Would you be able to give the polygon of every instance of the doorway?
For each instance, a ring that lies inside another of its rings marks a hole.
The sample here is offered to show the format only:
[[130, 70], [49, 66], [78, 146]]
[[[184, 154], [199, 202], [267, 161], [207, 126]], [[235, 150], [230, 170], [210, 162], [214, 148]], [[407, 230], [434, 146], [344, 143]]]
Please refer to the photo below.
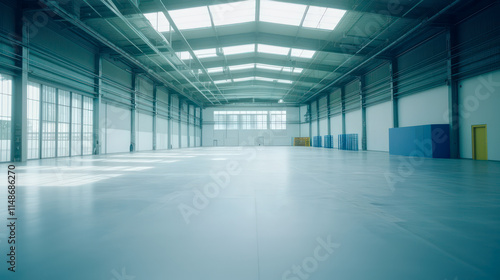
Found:
[[472, 127], [472, 147], [473, 159], [476, 160], [488, 160], [487, 151], [487, 126], [485, 125], [475, 125], [473, 126]]

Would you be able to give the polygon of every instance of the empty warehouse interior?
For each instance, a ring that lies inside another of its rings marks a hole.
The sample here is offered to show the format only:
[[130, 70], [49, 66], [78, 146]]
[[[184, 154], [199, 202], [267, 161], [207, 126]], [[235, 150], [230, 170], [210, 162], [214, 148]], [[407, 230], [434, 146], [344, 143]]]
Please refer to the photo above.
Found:
[[431, 280], [500, 279], [500, 1], [494, 0], [203, 0], [0, 0], [0, 279], [79, 280], [184, 280], [427, 279]]

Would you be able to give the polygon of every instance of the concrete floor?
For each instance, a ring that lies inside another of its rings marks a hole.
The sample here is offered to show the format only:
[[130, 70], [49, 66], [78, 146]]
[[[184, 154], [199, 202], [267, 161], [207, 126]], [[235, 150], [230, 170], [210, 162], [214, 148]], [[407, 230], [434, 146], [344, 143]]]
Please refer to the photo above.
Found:
[[[17, 165], [17, 273], [8, 272], [6, 261], [6, 183], [0, 192], [1, 250], [0, 279], [73, 280], [158, 280], [162, 279], [211, 280], [388, 279], [451, 280], [474, 279], [500, 279], [500, 163], [465, 160], [412, 159], [375, 152], [353, 152], [312, 148], [270, 147], [264, 148], [207, 148], [34, 161]], [[7, 167], [4, 163], [1, 167], [1, 182], [6, 182]]]

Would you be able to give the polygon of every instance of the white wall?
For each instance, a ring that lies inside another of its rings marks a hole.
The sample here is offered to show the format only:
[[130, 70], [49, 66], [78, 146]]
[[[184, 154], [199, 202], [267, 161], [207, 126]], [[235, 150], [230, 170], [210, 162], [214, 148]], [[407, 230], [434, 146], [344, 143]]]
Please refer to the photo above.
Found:
[[378, 151], [389, 151], [389, 128], [392, 128], [393, 124], [392, 109], [392, 102], [385, 102], [377, 105], [366, 107], [366, 121], [367, 143], [367, 150]]
[[176, 120], [172, 120], [172, 127], [171, 144], [173, 149], [179, 148], [179, 122]]
[[301, 126], [300, 129], [300, 137], [310, 137], [309, 124], [310, 123], [304, 123], [299, 126]]
[[331, 117], [331, 132], [333, 136], [333, 138], [334, 148], [338, 148], [338, 135], [342, 134], [342, 115], [338, 115]]
[[361, 150], [362, 138], [362, 117], [361, 110], [357, 110], [355, 111], [349, 112], [345, 114], [346, 122], [346, 134], [358, 134], [358, 146], [359, 150]]
[[106, 153], [128, 152], [130, 151], [131, 135], [131, 110], [107, 104], [106, 109], [106, 144], [105, 142], [106, 149]]
[[[286, 108], [280, 107], [276, 108], [268, 107], [263, 108], [257, 107], [212, 107], [203, 110], [203, 119], [204, 123], [202, 128], [203, 144], [204, 147], [209, 147], [214, 145], [214, 140], [217, 140], [217, 146], [253, 146], [257, 145], [274, 146], [291, 146], [293, 137], [299, 137], [299, 116], [300, 112], [298, 107], [292, 107]], [[280, 111], [287, 110], [287, 130], [214, 130], [213, 119], [214, 111], [222, 111], [220, 110], [233, 111]]]
[[398, 100], [398, 104], [399, 126], [401, 127], [434, 124], [449, 124], [449, 119], [446, 113], [448, 110], [448, 86], [442, 86], [419, 93], [403, 97]]
[[189, 145], [190, 147], [194, 147], [196, 146], [195, 143], [195, 128], [193, 124], [190, 124], [189, 127]]
[[153, 119], [152, 115], [147, 114], [143, 113], [136, 113], [136, 151], [148, 151], [153, 149]]
[[[318, 136], [318, 125], [317, 120], [315, 120], [311, 122], [311, 129], [312, 137], [317, 136]], [[312, 139], [311, 140], [312, 142]]]
[[462, 158], [472, 158], [472, 134], [471, 127], [474, 125], [481, 125], [486, 124], [487, 128], [488, 160], [500, 160], [500, 71], [497, 71], [465, 80], [459, 84], [459, 106], [460, 117], [459, 121], [460, 145], [460, 153]]
[[157, 120], [157, 131], [156, 129], [157, 135], [157, 149], [159, 150], [168, 149], [168, 121], [166, 118], [158, 117]]
[[188, 127], [186, 123], [181, 123], [181, 147], [184, 148], [188, 147], [188, 130], [187, 132]]
[[326, 119], [320, 119], [319, 123], [320, 131], [320, 136], [328, 135], [328, 119], [324, 118]]

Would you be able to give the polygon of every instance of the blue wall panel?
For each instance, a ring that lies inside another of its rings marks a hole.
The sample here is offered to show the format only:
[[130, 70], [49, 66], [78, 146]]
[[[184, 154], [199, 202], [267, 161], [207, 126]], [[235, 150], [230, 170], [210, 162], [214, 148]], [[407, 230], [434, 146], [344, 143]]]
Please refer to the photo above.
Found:
[[415, 156], [420, 157], [443, 158], [449, 158], [450, 154], [449, 131], [450, 129], [448, 124], [439, 124], [437, 125], [430, 125], [395, 128], [391, 128], [389, 131], [389, 151], [392, 155]]

